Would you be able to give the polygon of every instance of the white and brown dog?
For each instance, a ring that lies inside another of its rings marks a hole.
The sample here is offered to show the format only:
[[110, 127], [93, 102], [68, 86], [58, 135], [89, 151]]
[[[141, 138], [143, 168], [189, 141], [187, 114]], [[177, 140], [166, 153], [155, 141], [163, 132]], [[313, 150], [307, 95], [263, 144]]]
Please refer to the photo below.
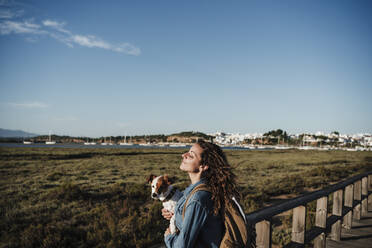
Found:
[[[150, 183], [152, 192], [151, 191], [151, 196], [153, 199], [157, 199], [163, 202], [163, 207], [169, 211], [174, 214], [174, 212], [177, 201], [182, 197], [182, 194], [176, 187], [172, 186], [172, 183], [170, 179], [167, 175], [156, 176], [151, 174], [147, 179], [148, 183]], [[170, 218], [170, 223], [169, 227], [172, 234], [177, 232], [176, 231], [175, 220], [175, 215], [173, 215], [171, 219]]]

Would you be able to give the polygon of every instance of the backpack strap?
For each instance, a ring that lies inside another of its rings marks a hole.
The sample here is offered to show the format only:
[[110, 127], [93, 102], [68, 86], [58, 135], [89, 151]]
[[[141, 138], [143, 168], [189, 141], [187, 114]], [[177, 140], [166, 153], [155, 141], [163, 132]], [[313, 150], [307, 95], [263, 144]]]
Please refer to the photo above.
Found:
[[190, 193], [187, 198], [183, 207], [182, 215], [182, 219], [184, 219], [185, 214], [187, 205], [189, 200], [193, 194], [194, 194], [198, 191], [204, 191], [211, 192], [210, 188], [205, 184], [203, 183], [198, 185], [190, 192]]

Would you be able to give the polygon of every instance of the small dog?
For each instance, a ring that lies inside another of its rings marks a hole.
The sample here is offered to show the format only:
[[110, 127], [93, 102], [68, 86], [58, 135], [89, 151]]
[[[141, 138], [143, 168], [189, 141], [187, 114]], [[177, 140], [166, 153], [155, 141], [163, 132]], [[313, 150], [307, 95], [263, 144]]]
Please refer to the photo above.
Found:
[[[147, 179], [147, 181], [151, 186], [151, 198], [160, 200], [163, 204], [163, 207], [169, 211], [174, 214], [174, 212], [177, 201], [182, 197], [182, 193], [175, 187], [171, 185], [172, 183], [170, 178], [166, 175], [156, 176], [151, 174]], [[170, 218], [170, 223], [169, 227], [172, 234], [177, 232], [175, 224], [175, 215], [173, 215], [171, 219]]]

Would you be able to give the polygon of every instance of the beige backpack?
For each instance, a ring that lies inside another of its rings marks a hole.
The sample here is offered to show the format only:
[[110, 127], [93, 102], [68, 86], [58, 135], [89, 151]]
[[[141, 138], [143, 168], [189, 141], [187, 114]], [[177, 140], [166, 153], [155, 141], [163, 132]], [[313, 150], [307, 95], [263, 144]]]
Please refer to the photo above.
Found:
[[[234, 200], [235, 204], [225, 203], [225, 213], [223, 217], [225, 228], [225, 233], [220, 244], [220, 248], [234, 248], [247, 247], [252, 248], [256, 247], [256, 235], [255, 228], [247, 225], [245, 218], [244, 213], [241, 207], [235, 199]], [[185, 213], [188, 202], [192, 195], [196, 192], [201, 190], [211, 192], [211, 191], [206, 184], [200, 184], [194, 188], [187, 198], [183, 208], [182, 218], [184, 218]]]

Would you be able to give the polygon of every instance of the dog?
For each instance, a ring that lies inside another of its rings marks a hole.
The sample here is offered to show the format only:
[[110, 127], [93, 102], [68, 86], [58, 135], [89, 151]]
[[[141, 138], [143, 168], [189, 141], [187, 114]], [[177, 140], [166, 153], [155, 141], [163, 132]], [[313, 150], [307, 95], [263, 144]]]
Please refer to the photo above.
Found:
[[167, 175], [163, 175], [157, 176], [151, 174], [147, 179], [147, 181], [151, 186], [151, 196], [153, 199], [157, 199], [161, 201], [165, 209], [173, 213], [173, 215], [170, 220], [170, 226], [169, 224], [170, 232], [173, 234], [177, 232], [177, 229], [175, 223], [175, 217], [174, 213], [176, 204], [178, 200], [182, 197], [182, 193], [178, 189], [172, 185], [172, 181]]

